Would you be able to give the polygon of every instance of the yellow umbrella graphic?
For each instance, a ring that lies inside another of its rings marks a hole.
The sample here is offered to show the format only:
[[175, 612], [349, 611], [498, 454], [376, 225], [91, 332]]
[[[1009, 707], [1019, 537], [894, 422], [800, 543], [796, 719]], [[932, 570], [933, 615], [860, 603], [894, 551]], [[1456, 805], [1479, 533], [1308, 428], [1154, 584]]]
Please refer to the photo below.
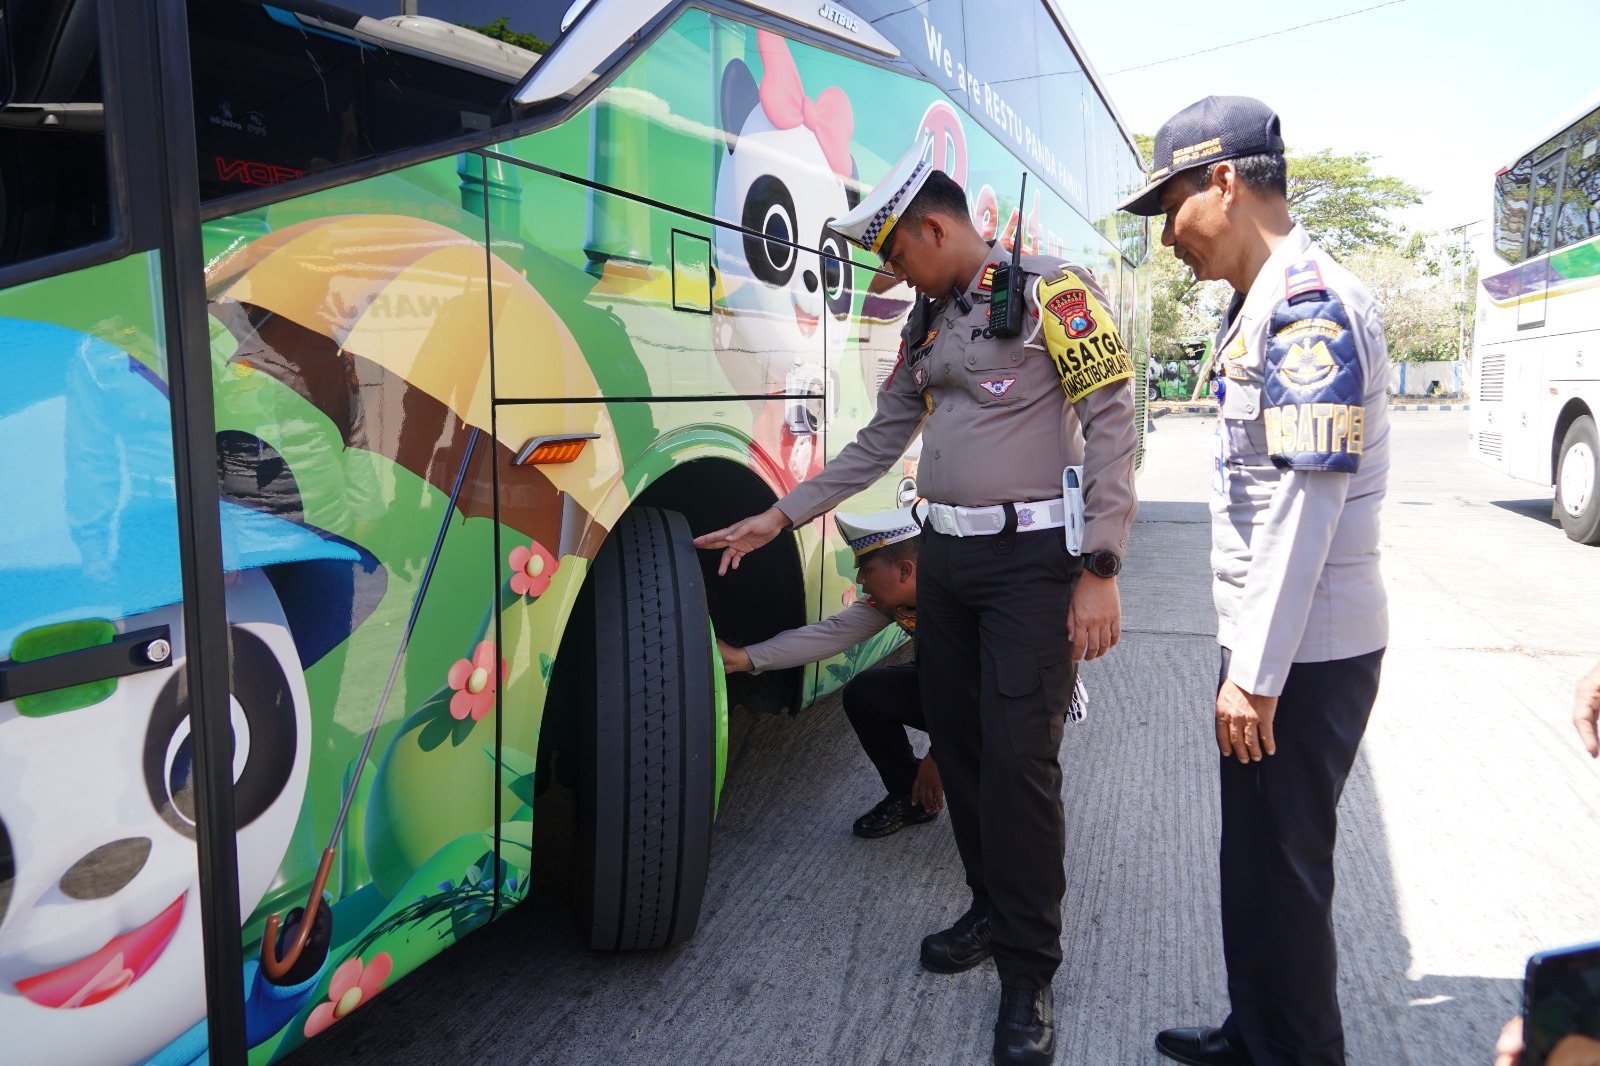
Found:
[[[620, 458], [608, 411], [601, 403], [539, 405], [559, 424], [557, 436], [594, 437], [575, 463], [540, 467], [518, 465], [513, 459], [524, 440], [500, 440], [492, 450], [503, 479], [498, 510], [489, 474], [473, 460], [474, 448], [493, 429], [491, 375], [498, 364], [498, 395], [518, 399], [599, 398], [599, 386], [568, 327], [523, 276], [477, 241], [443, 225], [406, 216], [344, 215], [305, 221], [258, 238], [214, 264], [207, 277], [208, 295], [220, 317], [232, 303], [280, 317], [300, 327], [285, 342], [260, 346], [261, 369], [278, 377], [334, 420], [348, 444], [383, 454], [450, 494], [445, 513], [363, 748], [299, 923], [280, 955], [278, 916], [269, 916], [261, 945], [262, 967], [275, 979], [292, 969], [306, 945], [348, 811], [440, 553], [452, 513], [484, 516], [591, 558], [606, 530], [591, 518], [620, 474]], [[491, 361], [492, 338], [502, 346]]]

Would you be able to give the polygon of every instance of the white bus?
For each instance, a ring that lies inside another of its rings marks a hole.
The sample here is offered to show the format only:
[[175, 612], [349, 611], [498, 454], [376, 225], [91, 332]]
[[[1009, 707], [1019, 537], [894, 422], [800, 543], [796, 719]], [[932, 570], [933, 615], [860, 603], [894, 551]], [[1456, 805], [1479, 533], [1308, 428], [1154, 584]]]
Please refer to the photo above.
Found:
[[1596, 500], [1600, 455], [1596, 424], [1600, 409], [1600, 98], [1599, 94], [1549, 130], [1494, 178], [1493, 258], [1482, 267], [1473, 366], [1473, 393], [1469, 429], [1470, 447], [1480, 460], [1514, 477], [1556, 487], [1554, 513], [1571, 539], [1587, 544], [1600, 544], [1600, 504]]

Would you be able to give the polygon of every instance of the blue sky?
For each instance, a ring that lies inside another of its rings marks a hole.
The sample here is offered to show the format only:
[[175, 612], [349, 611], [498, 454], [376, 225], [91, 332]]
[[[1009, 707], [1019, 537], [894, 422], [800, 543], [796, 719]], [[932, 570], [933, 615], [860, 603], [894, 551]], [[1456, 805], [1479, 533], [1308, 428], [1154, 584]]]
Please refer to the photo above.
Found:
[[1374, 166], [1427, 190], [1424, 205], [1406, 212], [1401, 221], [1418, 230], [1440, 230], [1489, 216], [1491, 177], [1541, 134], [1600, 92], [1600, 73], [1591, 57], [1600, 21], [1600, 0], [1413, 0], [1294, 32], [1135, 72], [1114, 74], [1126, 68], [1371, 6], [1381, 0], [1339, 0], [1323, 5], [1293, 5], [1274, 0], [1235, 0], [1223, 6], [1187, 0], [1138, 0], [1130, 5], [1060, 0], [1063, 11], [1129, 127], [1152, 135], [1165, 117], [1211, 93], [1249, 95], [1263, 99], [1279, 112], [1288, 146], [1301, 150], [1367, 151], [1378, 157]]

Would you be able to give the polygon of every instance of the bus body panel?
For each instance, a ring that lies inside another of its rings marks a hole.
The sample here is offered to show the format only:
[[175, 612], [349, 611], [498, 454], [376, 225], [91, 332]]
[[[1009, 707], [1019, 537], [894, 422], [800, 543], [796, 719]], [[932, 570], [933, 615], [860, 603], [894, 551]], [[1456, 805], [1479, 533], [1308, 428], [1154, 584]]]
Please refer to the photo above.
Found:
[[[1143, 232], [1122, 232], [1107, 206], [1139, 178], [1130, 147], [1082, 73], [1037, 130], [1019, 128], [992, 89], [981, 109], [934, 83], [702, 10], [689, 8], [572, 117], [537, 132], [276, 199], [208, 221], [203, 234], [235, 703], [237, 838], [249, 1062], [274, 1062], [527, 894], [537, 860], [532, 832], [547, 702], [562, 635], [601, 544], [631, 505], [694, 466], [742, 472], [771, 500], [818, 471], [865, 426], [897, 357], [911, 295], [825, 228], [925, 129], [938, 135], [939, 162], [970, 189], [976, 224], [1001, 247], [1059, 254], [1094, 269], [1135, 342]], [[194, 882], [191, 762], [166, 669], [116, 681], [109, 695], [63, 690], [0, 705], [0, 879], [0, 1021], [32, 1058], [88, 1063], [190, 1064], [206, 1052], [206, 999]], [[76, 597], [32, 595], [0, 642], [10, 660], [165, 623], [178, 666], [185, 646], [172, 592], [98, 597], [121, 571], [166, 588], [173, 475], [154, 254], [133, 257], [0, 292], [0, 329], [53, 359], [116, 367], [114, 388], [68, 380], [15, 411], [0, 404], [0, 441], [39, 457], [7, 474], [51, 485], [36, 519], [0, 529], [7, 585], [39, 590], [44, 569], [75, 573]], [[202, 186], [212, 194], [312, 171], [265, 153], [280, 118], [219, 99], [231, 75], [215, 47], [196, 63], [202, 136]], [[797, 530], [799, 622], [831, 615], [854, 601], [854, 560], [826, 515]], [[71, 884], [85, 854], [136, 856], [149, 854], [119, 885], [102, 875], [79, 917], [24, 909]], [[316, 900], [322, 924], [286, 975], [272, 976], [260, 960], [266, 927]], [[833, 691], [905, 639], [895, 628], [805, 673], [802, 705]], [[884, 510], [916, 498], [916, 443], [849, 509]], [[316, 36], [314, 62], [363, 78], [334, 27]], [[572, 463], [520, 462], [530, 441], [583, 441]], [[312, 151], [339, 142], [341, 126], [312, 116], [295, 129]], [[218, 7], [195, 24], [196, 42], [239, 35]], [[143, 483], [160, 522], [118, 528]], [[1021, 144], [1039, 169], [1025, 204], [1015, 202]], [[20, 363], [0, 364], [0, 395], [19, 395]], [[406, 133], [393, 111], [372, 118], [392, 145]], [[266, 51], [250, 53], [248, 69], [272, 73]], [[426, 119], [448, 128], [449, 96]]]

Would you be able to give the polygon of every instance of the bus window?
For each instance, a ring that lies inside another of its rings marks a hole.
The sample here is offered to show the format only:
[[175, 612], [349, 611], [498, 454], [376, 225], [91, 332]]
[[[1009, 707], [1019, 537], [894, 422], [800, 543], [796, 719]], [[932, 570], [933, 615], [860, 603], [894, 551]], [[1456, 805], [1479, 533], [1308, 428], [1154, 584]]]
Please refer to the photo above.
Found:
[[1561, 207], [1557, 220], [1556, 246], [1564, 247], [1584, 241], [1600, 233], [1600, 112], [1596, 112], [1574, 127], [1566, 158]]
[[1559, 156], [1540, 163], [1534, 171], [1529, 219], [1527, 257], [1532, 258], [1549, 252], [1556, 205], [1556, 193], [1561, 167], [1561, 160]]
[[321, 4], [288, 2], [270, 5], [242, 0], [197, 0], [189, 4], [194, 100], [202, 197], [209, 200], [261, 186], [274, 185], [335, 166], [448, 139], [472, 130], [487, 129], [507, 114], [502, 105], [517, 80], [536, 59], [535, 54], [440, 24], [417, 27], [405, 21], [380, 20]]
[[9, 93], [0, 107], [0, 265], [7, 265], [88, 245], [111, 235], [111, 222], [104, 111], [99, 64], [97, 3], [93, 0], [6, 0], [3, 49]]
[[1495, 249], [1500, 258], [1511, 263], [1520, 263], [1524, 257], [1529, 191], [1532, 161], [1525, 157], [1512, 167], [1500, 173], [1495, 182], [1494, 227]]

